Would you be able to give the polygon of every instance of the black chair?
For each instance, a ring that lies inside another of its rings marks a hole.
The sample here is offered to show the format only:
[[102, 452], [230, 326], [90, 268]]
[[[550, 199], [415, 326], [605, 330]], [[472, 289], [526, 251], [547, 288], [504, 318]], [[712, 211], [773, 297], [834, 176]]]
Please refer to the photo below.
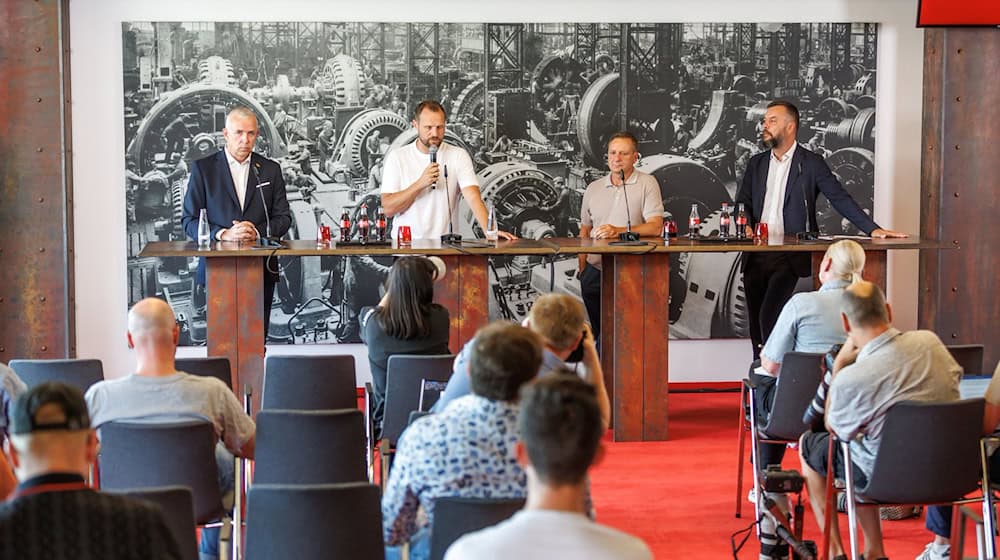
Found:
[[363, 560], [384, 560], [380, 493], [378, 487], [365, 483], [307, 485], [251, 485], [248, 497], [246, 548], [245, 560], [270, 560], [280, 558], [293, 558], [297, 560], [322, 560], [344, 558]]
[[261, 409], [300, 410], [321, 410], [354, 409], [358, 407], [354, 357], [349, 355], [323, 356], [266, 356]]
[[428, 412], [437, 402], [447, 386], [447, 381], [442, 381], [427, 379], [422, 379], [421, 383], [420, 400], [419, 398], [418, 409], [421, 412]]
[[[857, 506], [956, 504], [978, 502], [984, 498], [963, 499], [966, 495], [980, 487], [981, 477], [980, 435], [982, 428], [985, 400], [979, 398], [943, 403], [901, 402], [894, 405], [888, 411], [870, 479], [864, 489], [856, 489], [850, 467], [845, 469], [851, 559], [858, 559]], [[850, 445], [846, 442], [839, 442], [846, 465], [851, 465]]]
[[434, 521], [431, 531], [430, 560], [442, 560], [449, 546], [465, 534], [495, 525], [509, 518], [524, 507], [525, 502], [524, 498], [498, 499], [464, 498], [447, 497], [435, 499], [434, 508]]
[[254, 484], [320, 484], [354, 482], [368, 482], [365, 458], [365, 436], [363, 412], [355, 410], [314, 411], [262, 410], [257, 417], [254, 477]]
[[231, 369], [228, 358], [222, 357], [207, 357], [205, 358], [179, 358], [175, 359], [175, 369], [194, 375], [206, 377], [214, 377], [225, 383], [227, 387], [233, 388]]
[[984, 374], [984, 345], [978, 344], [970, 344], [966, 345], [946, 345], [946, 347], [954, 359], [962, 368], [965, 375], [979, 375]]
[[119, 421], [105, 423], [100, 428], [101, 448], [98, 460], [101, 488], [107, 490], [130, 490], [168, 486], [182, 486], [191, 488], [194, 500], [195, 522], [205, 524], [222, 519], [224, 512], [218, 478], [218, 468], [215, 456], [216, 435], [212, 423], [202, 420], [185, 420], [174, 422]]
[[[784, 444], [795, 442], [809, 428], [803, 422], [803, 414], [815, 396], [822, 379], [822, 353], [788, 352], [783, 356], [770, 417], [766, 420], [759, 417], [755, 406], [757, 387], [749, 378], [743, 381], [741, 401], [749, 404], [749, 418], [741, 405], [740, 415], [739, 444], [736, 501], [736, 518], [740, 517], [742, 512], [744, 463], [745, 459], [746, 433], [751, 433], [751, 458], [754, 474], [754, 494], [759, 497], [758, 480], [762, 467], [758, 462], [757, 455], [760, 443], [771, 443]], [[758, 519], [761, 513], [755, 508]]]
[[199, 558], [194, 514], [193, 497], [190, 489], [186, 487], [174, 486], [159, 488], [150, 488], [139, 490], [127, 490], [119, 492], [134, 498], [152, 503], [160, 507], [163, 512], [169, 529], [179, 547], [183, 560], [195, 560]]
[[90, 386], [104, 379], [102, 363], [96, 359], [54, 359], [48, 360], [16, 359], [10, 361], [8, 365], [29, 388], [47, 381], [55, 381], [64, 383], [78, 388], [85, 393]]
[[389, 358], [387, 365], [387, 375], [384, 414], [379, 448], [381, 464], [381, 480], [384, 487], [388, 475], [391, 455], [400, 436], [408, 424], [411, 412], [419, 409], [423, 381], [427, 380], [447, 382], [451, 374], [455, 355], [394, 355]]
[[415, 410], [411, 412], [408, 421], [408, 426], [413, 424], [417, 420], [425, 416], [433, 414], [427, 411]]

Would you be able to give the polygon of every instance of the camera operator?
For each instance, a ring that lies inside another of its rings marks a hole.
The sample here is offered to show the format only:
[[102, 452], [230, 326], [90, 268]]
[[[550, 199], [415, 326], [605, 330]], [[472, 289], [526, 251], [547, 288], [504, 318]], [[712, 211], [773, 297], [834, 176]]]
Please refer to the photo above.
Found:
[[[550, 293], [540, 296], [533, 305], [524, 325], [543, 339], [543, 359], [538, 375], [542, 376], [549, 373], [567, 373], [572, 375], [578, 372], [566, 362], [582, 362], [584, 372], [580, 375], [595, 388], [604, 428], [608, 427], [610, 419], [610, 404], [593, 335], [586, 321], [586, 313], [580, 302], [567, 295]], [[440, 412], [454, 399], [471, 393], [468, 369], [468, 359], [475, 339], [471, 339], [456, 357], [452, 373], [445, 390], [431, 412]]]

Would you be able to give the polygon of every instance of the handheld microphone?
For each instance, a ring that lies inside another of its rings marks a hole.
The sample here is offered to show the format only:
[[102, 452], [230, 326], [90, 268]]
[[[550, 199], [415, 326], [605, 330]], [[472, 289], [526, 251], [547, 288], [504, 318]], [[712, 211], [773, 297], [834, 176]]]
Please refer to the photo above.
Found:
[[627, 190], [625, 182], [625, 174], [623, 169], [619, 171], [622, 182], [622, 186], [625, 203], [626, 206], [627, 220], [626, 232], [618, 234], [619, 240], [623, 242], [634, 242], [639, 241], [639, 235], [636, 233], [631, 231], [630, 211], [627, 196]]
[[[430, 159], [430, 163], [434, 164], [437, 162], [437, 158], [438, 146], [431, 144], [428, 149]], [[431, 185], [432, 190], [436, 188], [436, 182]]]
[[271, 238], [271, 230], [268, 210], [266, 201], [263, 194], [263, 185], [261, 182], [258, 170], [260, 166], [259, 162], [252, 162], [254, 163], [250, 166], [254, 173], [257, 182], [256, 189], [259, 191], [265, 215], [265, 237], [259, 239], [260, 245], [265, 247], [276, 246], [280, 246], [280, 244]]
[[[452, 209], [450, 201], [450, 189], [448, 183], [448, 176], [447, 165], [443, 165], [443, 169], [445, 182], [445, 191], [448, 207], [448, 220], [449, 232], [445, 234], [441, 235], [441, 243], [460, 243], [463, 237], [459, 234], [455, 234], [453, 230], [453, 222]], [[431, 150], [432, 162], [436, 154], [436, 146], [431, 146], [432, 152]]]

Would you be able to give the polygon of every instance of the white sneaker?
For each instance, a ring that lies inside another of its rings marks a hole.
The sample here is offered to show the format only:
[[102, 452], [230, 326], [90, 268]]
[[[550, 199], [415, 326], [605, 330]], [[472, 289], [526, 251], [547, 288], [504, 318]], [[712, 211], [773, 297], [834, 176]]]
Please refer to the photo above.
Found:
[[941, 545], [931, 542], [925, 548], [925, 550], [914, 560], [947, 560], [950, 555], [950, 544]]

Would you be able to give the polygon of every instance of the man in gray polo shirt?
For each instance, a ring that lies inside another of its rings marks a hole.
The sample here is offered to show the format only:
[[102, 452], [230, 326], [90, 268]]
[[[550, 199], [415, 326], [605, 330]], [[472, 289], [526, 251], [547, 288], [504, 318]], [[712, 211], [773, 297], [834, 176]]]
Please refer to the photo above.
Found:
[[[842, 440], [851, 442], [853, 478], [859, 487], [865, 486], [872, 472], [888, 410], [895, 403], [904, 401], [947, 402], [959, 399], [958, 384], [963, 371], [936, 335], [930, 331], [918, 330], [904, 333], [892, 327], [890, 310], [880, 289], [872, 283], [863, 281], [848, 287], [843, 294], [842, 319], [848, 338], [835, 360], [826, 411], [827, 428]], [[808, 432], [800, 439], [800, 453], [810, 501], [819, 527], [824, 528], [825, 487], [829, 434]], [[877, 508], [861, 508], [857, 514], [865, 537], [865, 558], [878, 559], [885, 557]], [[831, 519], [830, 558], [845, 558], [835, 515]], [[846, 473], [842, 454], [836, 452], [833, 463], [836, 476], [842, 479]]]
[[[613, 239], [626, 230], [630, 218], [632, 231], [642, 236], [658, 236], [662, 234], [663, 216], [663, 203], [658, 181], [652, 176], [634, 169], [639, 156], [637, 139], [630, 132], [619, 132], [612, 135], [608, 144], [608, 165], [610, 173], [591, 183], [585, 192], [581, 206], [580, 238]], [[580, 254], [577, 278], [581, 281], [581, 293], [591, 323], [594, 336], [599, 340], [600, 333], [601, 271], [601, 256]]]

